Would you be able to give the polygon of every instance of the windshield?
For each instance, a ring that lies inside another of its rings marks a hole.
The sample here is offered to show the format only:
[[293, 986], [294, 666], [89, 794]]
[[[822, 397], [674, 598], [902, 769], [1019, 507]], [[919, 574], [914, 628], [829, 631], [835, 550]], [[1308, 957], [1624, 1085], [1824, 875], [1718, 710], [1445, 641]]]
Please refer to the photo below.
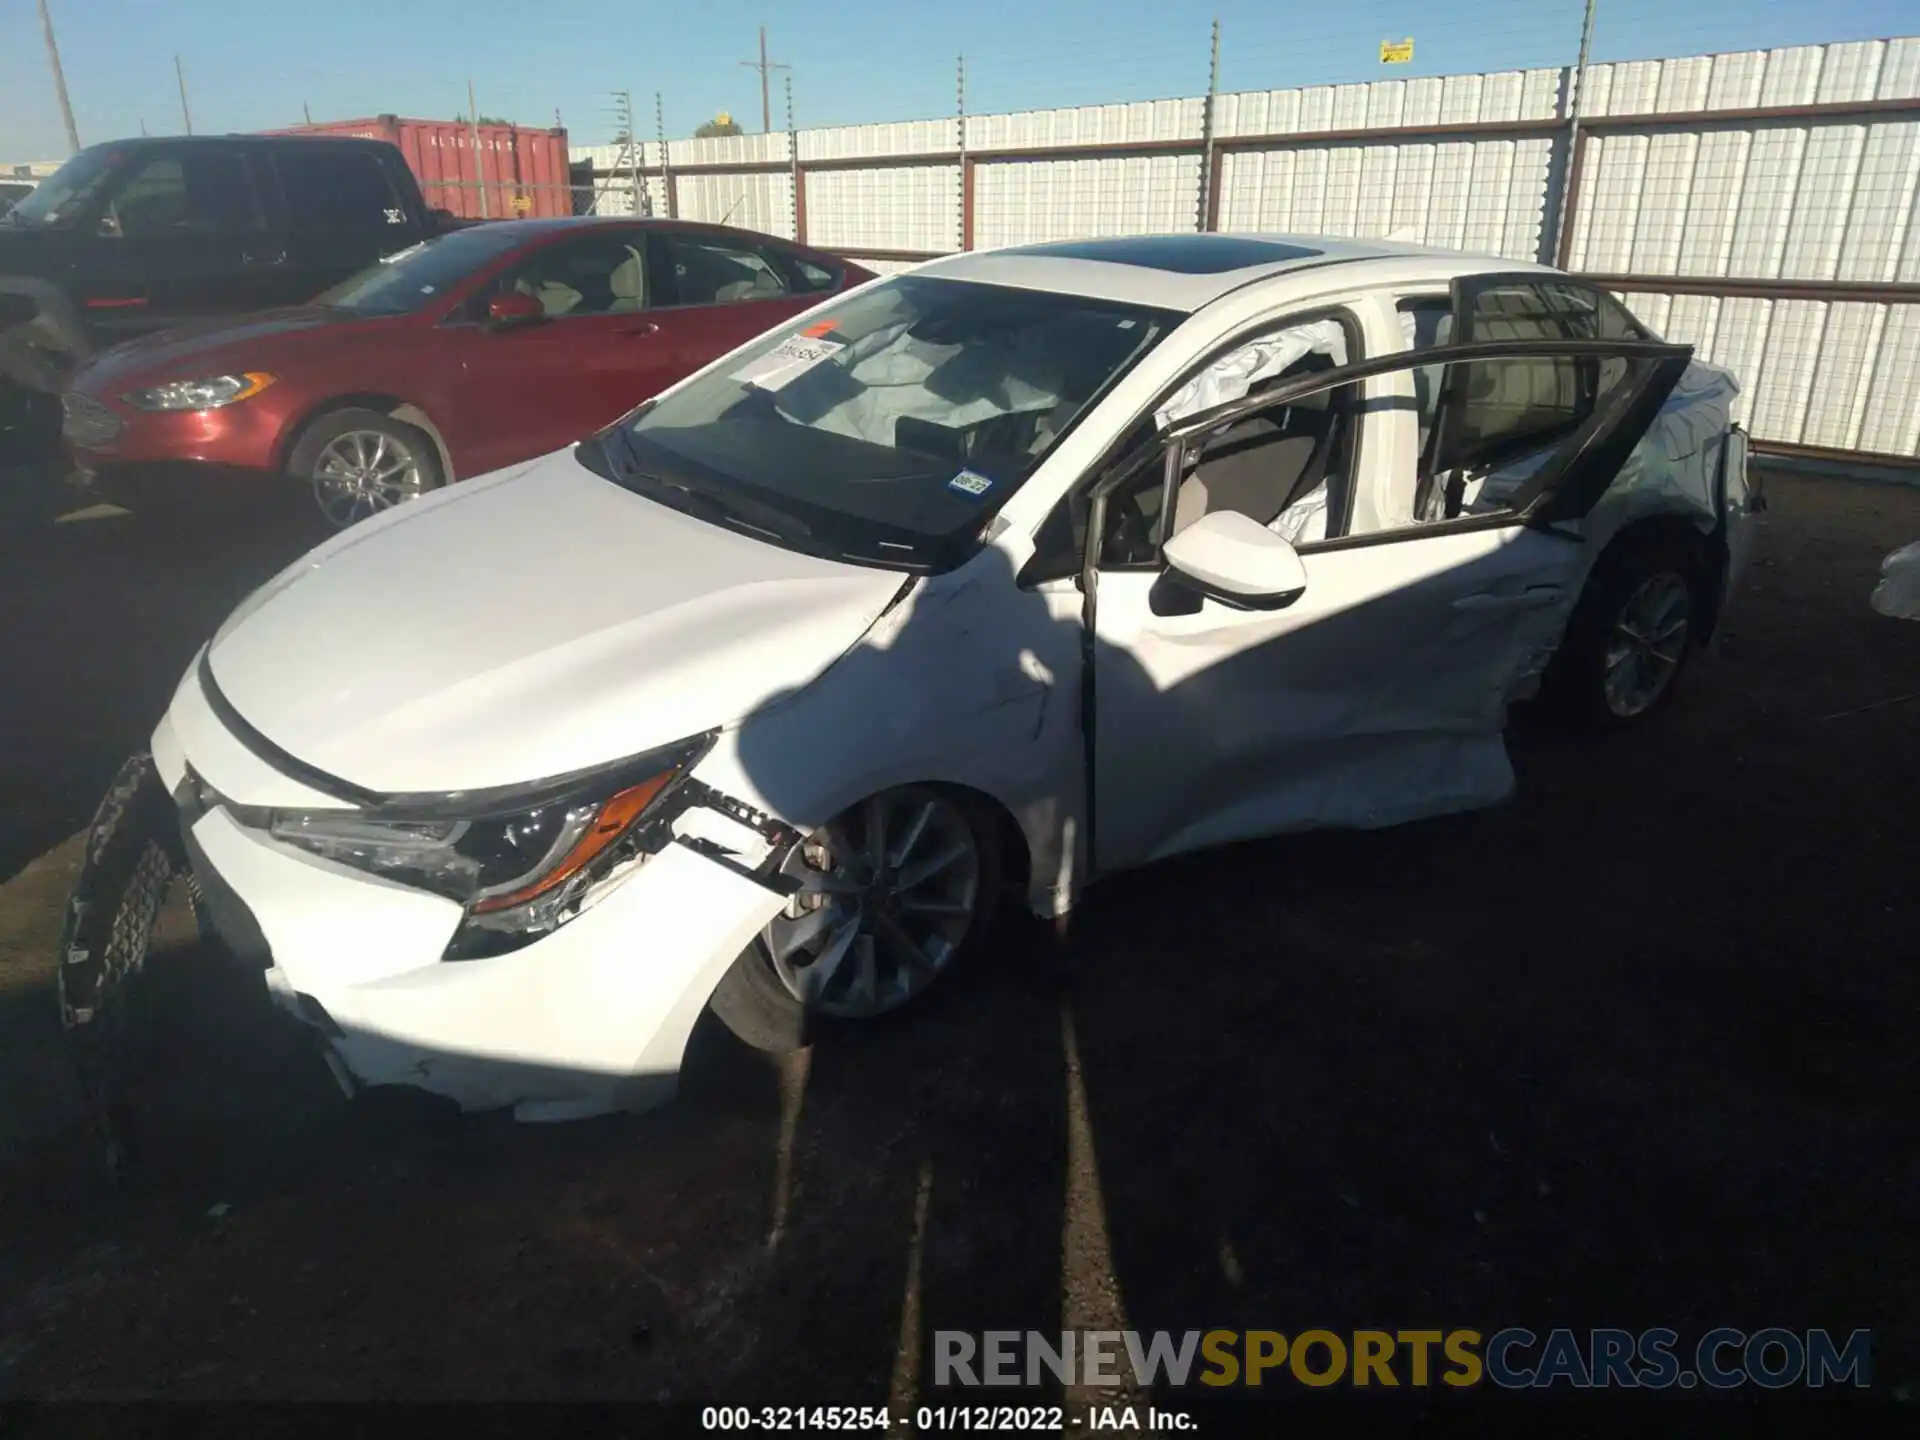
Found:
[[125, 154], [110, 147], [95, 147], [79, 152], [17, 203], [5, 216], [8, 223], [39, 228], [64, 228], [72, 225], [87, 208], [89, 202], [120, 164]]
[[618, 430], [621, 465], [596, 448], [603, 473], [634, 490], [817, 553], [908, 569], [947, 568], [973, 551], [990, 520], [1079, 416], [1180, 318], [1157, 311], [1074, 296], [904, 275], [850, 297], [805, 324], [778, 327], [753, 346], [651, 406]]
[[498, 255], [527, 243], [527, 233], [504, 224], [464, 229], [417, 244], [378, 261], [318, 296], [314, 303], [370, 316], [411, 314], [444, 300], [449, 292]]

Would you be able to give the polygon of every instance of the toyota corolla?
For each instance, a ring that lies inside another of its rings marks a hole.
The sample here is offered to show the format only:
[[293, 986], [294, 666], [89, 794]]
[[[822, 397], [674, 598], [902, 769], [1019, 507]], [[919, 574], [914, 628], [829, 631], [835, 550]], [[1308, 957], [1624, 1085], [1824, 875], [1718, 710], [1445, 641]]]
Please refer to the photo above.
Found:
[[1589, 725], [1627, 726], [1655, 712], [1720, 619], [1757, 511], [1727, 375], [1653, 335], [1606, 292], [1547, 268], [1357, 241], [1189, 235], [1050, 244], [953, 257], [839, 296], [715, 362], [587, 441], [384, 514], [326, 543], [248, 598], [193, 661], [152, 741], [153, 792], [171, 797], [207, 916], [321, 1041], [347, 1086], [402, 1084], [539, 1119], [642, 1106], [670, 1091], [704, 1009], [763, 1047], [804, 1043], [817, 1020], [872, 1021], [913, 1002], [965, 961], [1002, 896], [1058, 917], [1102, 878], [1209, 845], [1313, 827], [1376, 827], [1501, 801], [1515, 784], [1501, 736], [1509, 702], [1533, 694]]

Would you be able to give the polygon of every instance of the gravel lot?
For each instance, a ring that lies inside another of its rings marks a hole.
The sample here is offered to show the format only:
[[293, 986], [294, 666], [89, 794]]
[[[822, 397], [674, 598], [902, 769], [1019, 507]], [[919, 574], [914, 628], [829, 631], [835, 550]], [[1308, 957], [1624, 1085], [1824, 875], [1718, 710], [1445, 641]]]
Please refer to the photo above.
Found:
[[82, 825], [122, 754], [140, 745], [194, 648], [236, 599], [290, 555], [292, 531], [249, 523], [168, 539], [127, 518], [54, 524], [63, 502], [37, 469], [0, 474], [0, 764], [0, 1397], [581, 1397], [858, 1404], [927, 1398], [921, 1364], [932, 1328], [1627, 1327], [1871, 1327], [1877, 1393], [1920, 1383], [1920, 1159], [1915, 1070], [1920, 628], [1875, 616], [1865, 604], [1882, 554], [1920, 536], [1920, 489], [1774, 476], [1759, 556], [1721, 643], [1647, 733], [1594, 744], [1515, 727], [1521, 797], [1499, 810], [1386, 832], [1265, 842], [1167, 865], [1094, 895], [1061, 941], [1009, 921], [990, 960], [924, 1012], [864, 1040], [775, 1065], [704, 1035], [677, 1103], [651, 1115], [545, 1129], [437, 1118], [400, 1103], [346, 1108], [321, 1069], [183, 929], [158, 960], [169, 1024], [142, 1115], [144, 1150], [129, 1181], [108, 1185], [66, 1076], [51, 992], [51, 951]]

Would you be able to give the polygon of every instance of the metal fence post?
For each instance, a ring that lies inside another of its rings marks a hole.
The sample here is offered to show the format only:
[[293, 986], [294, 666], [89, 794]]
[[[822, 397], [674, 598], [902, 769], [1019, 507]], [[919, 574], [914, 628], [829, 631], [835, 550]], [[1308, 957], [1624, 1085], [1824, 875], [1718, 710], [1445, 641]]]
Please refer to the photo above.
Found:
[[1217, 228], [1218, 206], [1214, 142], [1215, 108], [1218, 86], [1220, 38], [1220, 23], [1217, 17], [1212, 21], [1208, 89], [1203, 103], [1201, 149], [1195, 222], [1197, 231], [1210, 231]]
[[676, 187], [670, 164], [669, 151], [664, 125], [664, 112], [662, 93], [656, 91], [656, 123], [661, 149], [661, 171], [667, 218], [677, 219], [677, 198]]
[[959, 243], [962, 252], [974, 249], [974, 166], [967, 152], [967, 115], [965, 95], [965, 59], [963, 54], [957, 58], [957, 106], [956, 127], [959, 162], [960, 190]]
[[805, 193], [805, 177], [800, 159], [792, 96], [792, 76], [789, 72], [784, 78], [787, 128], [790, 156], [793, 198], [793, 239], [803, 245], [807, 240], [807, 223]]
[[1592, 34], [1595, 20], [1596, 0], [1586, 0], [1578, 57], [1567, 108], [1566, 163], [1562, 168], [1559, 195], [1549, 197], [1553, 216], [1552, 229], [1545, 257], [1560, 268], [1566, 268], [1571, 248], [1572, 235], [1571, 218], [1577, 204], [1586, 141], [1579, 124]]

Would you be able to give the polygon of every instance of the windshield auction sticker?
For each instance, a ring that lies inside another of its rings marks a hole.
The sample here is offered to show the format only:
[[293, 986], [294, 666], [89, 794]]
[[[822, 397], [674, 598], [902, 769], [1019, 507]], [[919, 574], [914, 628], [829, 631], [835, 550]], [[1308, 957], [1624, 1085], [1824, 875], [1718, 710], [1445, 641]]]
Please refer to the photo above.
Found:
[[749, 362], [731, 375], [733, 380], [771, 391], [776, 391], [845, 348], [843, 343], [796, 333], [787, 337], [769, 351]]
[[962, 469], [949, 480], [947, 488], [973, 498], [984, 496], [992, 488], [993, 482], [990, 478], [970, 469]]

